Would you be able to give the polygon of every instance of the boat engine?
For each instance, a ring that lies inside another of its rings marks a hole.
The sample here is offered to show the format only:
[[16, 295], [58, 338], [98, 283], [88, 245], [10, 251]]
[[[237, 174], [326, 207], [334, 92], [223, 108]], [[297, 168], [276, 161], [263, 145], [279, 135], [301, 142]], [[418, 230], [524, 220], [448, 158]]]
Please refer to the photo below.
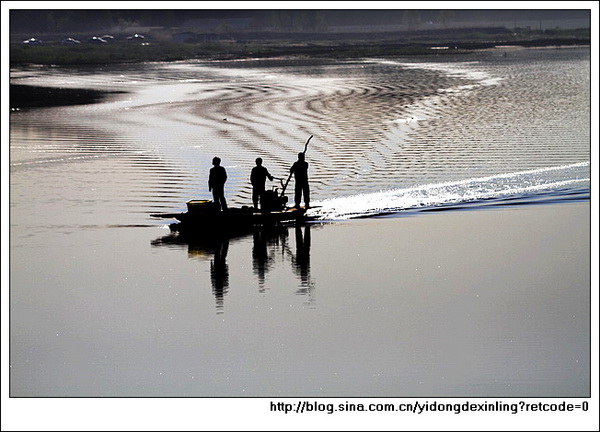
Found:
[[288, 198], [287, 196], [280, 196], [277, 189], [275, 188], [269, 191], [265, 191], [261, 198], [261, 207], [263, 211], [280, 211], [284, 209], [286, 204], [287, 204]]

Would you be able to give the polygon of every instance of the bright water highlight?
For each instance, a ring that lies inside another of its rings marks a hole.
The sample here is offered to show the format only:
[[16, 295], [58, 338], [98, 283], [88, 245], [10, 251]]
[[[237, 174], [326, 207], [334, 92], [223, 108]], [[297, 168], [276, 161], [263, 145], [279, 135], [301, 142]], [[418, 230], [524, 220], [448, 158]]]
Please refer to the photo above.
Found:
[[312, 210], [310, 214], [320, 219], [331, 220], [371, 216], [415, 210], [431, 210], [440, 207], [458, 208], [469, 204], [487, 205], [483, 201], [492, 201], [498, 205], [518, 199], [523, 205], [526, 196], [529, 203], [552, 200], [572, 199], [575, 192], [579, 199], [589, 199], [589, 189], [590, 175], [589, 162], [557, 167], [551, 167], [452, 182], [425, 185], [402, 189], [394, 189], [375, 193], [340, 197], [315, 203], [319, 208]]

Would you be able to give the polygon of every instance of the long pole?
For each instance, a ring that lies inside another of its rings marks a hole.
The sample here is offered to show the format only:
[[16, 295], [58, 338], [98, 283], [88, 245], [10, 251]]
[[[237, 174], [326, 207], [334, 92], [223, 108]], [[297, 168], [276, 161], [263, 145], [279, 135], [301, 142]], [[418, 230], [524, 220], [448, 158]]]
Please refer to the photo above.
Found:
[[[292, 172], [291, 171], [286, 182], [282, 189], [281, 196], [283, 196], [285, 191], [292, 176]], [[309, 142], [313, 137], [313, 135], [311, 135], [308, 139], [305, 144], [304, 149], [302, 153], [305, 154], [307, 150]]]

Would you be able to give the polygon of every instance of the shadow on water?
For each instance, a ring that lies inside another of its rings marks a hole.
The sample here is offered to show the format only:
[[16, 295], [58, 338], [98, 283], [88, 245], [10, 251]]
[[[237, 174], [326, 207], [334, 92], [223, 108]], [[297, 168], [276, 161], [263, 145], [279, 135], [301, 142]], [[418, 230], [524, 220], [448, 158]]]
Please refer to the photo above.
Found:
[[[292, 226], [283, 225], [264, 227], [254, 226], [251, 231], [241, 233], [225, 232], [216, 232], [202, 235], [194, 234], [184, 234], [177, 232], [159, 238], [151, 242], [152, 246], [187, 247], [188, 258], [193, 259], [210, 260], [210, 280], [213, 294], [215, 298], [217, 313], [223, 313], [225, 300], [230, 288], [230, 281], [229, 264], [227, 259], [230, 248], [234, 245], [252, 239], [252, 246], [251, 259], [253, 272], [258, 282], [259, 292], [264, 293], [267, 274], [276, 267], [276, 261], [281, 259], [290, 265], [293, 272], [299, 279], [299, 287], [294, 294], [307, 296], [307, 305], [314, 305], [314, 299], [313, 292], [316, 284], [311, 276], [310, 265], [311, 232], [312, 224], [297, 223]], [[293, 231], [294, 241], [292, 246], [290, 231]]]

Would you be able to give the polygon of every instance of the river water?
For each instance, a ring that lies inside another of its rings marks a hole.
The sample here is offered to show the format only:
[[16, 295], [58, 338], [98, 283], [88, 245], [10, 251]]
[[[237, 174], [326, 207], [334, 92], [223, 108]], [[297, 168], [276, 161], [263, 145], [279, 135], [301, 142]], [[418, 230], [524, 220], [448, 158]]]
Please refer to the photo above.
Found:
[[[438, 217], [447, 222], [465, 210], [546, 203], [557, 208], [568, 202], [590, 202], [590, 48], [510, 49], [438, 57], [350, 60], [278, 59], [211, 62], [195, 61], [97, 67], [52, 67], [11, 69], [11, 83], [115, 91], [96, 104], [28, 109], [12, 106], [10, 118], [10, 230], [11, 394], [18, 396], [581, 396], [589, 392], [588, 316], [567, 329], [564, 349], [579, 352], [579, 367], [569, 369], [571, 359], [559, 356], [544, 367], [530, 362], [552, 344], [548, 339], [517, 350], [521, 374], [501, 354], [492, 360], [496, 324], [514, 319], [513, 313], [496, 313], [493, 306], [461, 305], [434, 289], [444, 279], [431, 268], [424, 279], [406, 275], [424, 263], [413, 262], [402, 244], [403, 228], [411, 226], [426, 240], [428, 229], [418, 224], [429, 210], [455, 209]], [[184, 211], [186, 200], [211, 198], [206, 183], [213, 156], [219, 156], [229, 175], [225, 191], [231, 206], [251, 205], [250, 169], [259, 155], [274, 176], [286, 179], [290, 166], [311, 135], [307, 156], [316, 223], [242, 236], [217, 245], [183, 242], [151, 213]], [[453, 343], [437, 340], [447, 325], [464, 332], [470, 324], [454, 318], [467, 311], [482, 320], [495, 316], [483, 332]], [[574, 294], [563, 298], [567, 310], [589, 311], [586, 261], [589, 245], [581, 244], [580, 259], [583, 274]], [[472, 352], [472, 363], [461, 365], [456, 350]], [[467, 289], [469, 268], [455, 269]], [[432, 308], [445, 311], [436, 318], [422, 315]], [[366, 219], [362, 217], [386, 214], [394, 217]], [[494, 292], [497, 301], [510, 293]], [[538, 323], [555, 329], [560, 323]]]

